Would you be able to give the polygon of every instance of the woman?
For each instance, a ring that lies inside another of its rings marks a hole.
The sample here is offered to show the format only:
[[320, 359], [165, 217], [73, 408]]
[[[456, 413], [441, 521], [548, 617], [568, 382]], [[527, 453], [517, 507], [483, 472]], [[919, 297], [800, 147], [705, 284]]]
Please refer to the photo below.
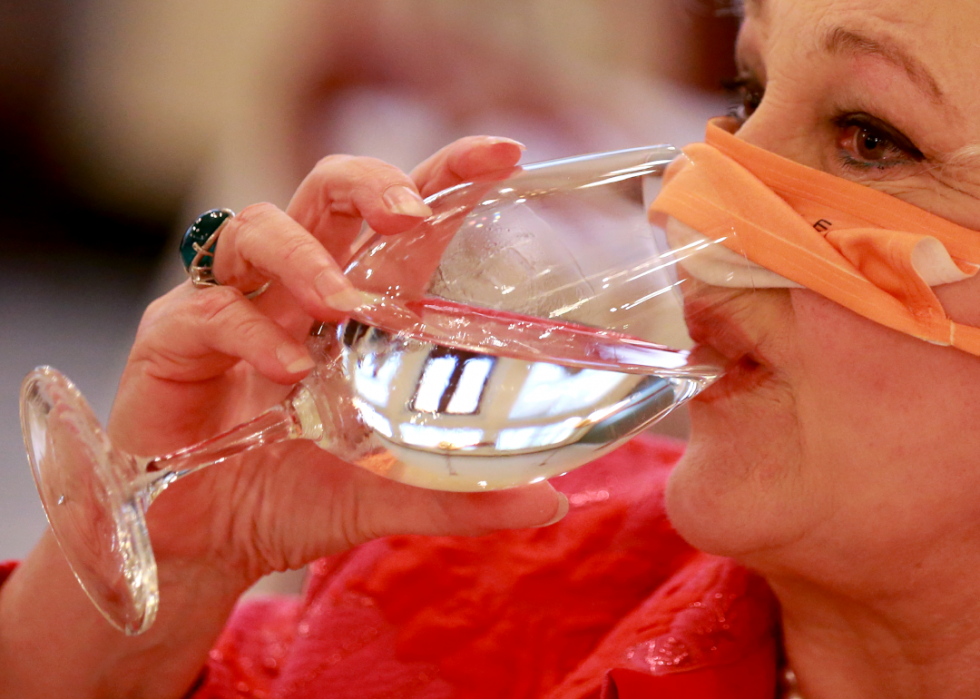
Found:
[[[591, 518], [583, 507], [554, 527], [481, 539], [493, 556], [534, 544], [535, 536], [585, 541], [590, 528], [617, 531], [591, 554], [612, 573], [588, 592], [622, 588], [632, 601], [590, 646], [573, 652], [570, 636], [504, 636], [540, 669], [535, 685], [480, 676], [500, 696], [641, 696], [659, 666], [686, 667], [690, 654], [727, 653], [712, 675], [687, 672], [687, 696], [772, 696], [777, 640], [806, 698], [976, 696], [979, 686], [976, 566], [980, 557], [976, 420], [980, 360], [964, 350], [923, 341], [858, 315], [808, 289], [706, 289], [702, 294], [715, 309], [713, 322], [692, 328], [696, 336], [737, 360], [740, 369], [692, 402], [692, 441], [670, 477], [666, 503], [673, 526], [695, 548], [735, 559], [763, 577], [779, 601], [779, 631], [769, 626], [767, 593], [743, 570], [683, 548], [657, 522], [658, 464], [634, 478], [628, 506]], [[440, 555], [461, 585], [481, 578], [462, 576], [458, 557], [481, 552], [471, 544], [400, 539], [320, 564], [301, 618], [293, 608], [245, 608], [208, 656], [239, 594], [262, 572], [300, 565], [389, 533], [467, 534], [540, 525], [564, 515], [565, 504], [549, 484], [480, 496], [433, 494], [380, 481], [302, 445], [288, 445], [181, 482], [150, 510], [165, 602], [155, 627], [144, 637], [128, 640], [107, 627], [86, 604], [49, 537], [10, 575], [0, 596], [1, 693], [13, 696], [182, 696], [196, 685], [199, 695], [341, 696], [318, 679], [359, 675], [363, 696], [386, 696], [385, 678], [400, 677], [390, 692], [421, 696], [478, 696], [432, 674], [433, 664], [391, 666], [382, 655], [423, 659], [438, 644], [445, 659], [461, 651], [479, 617], [443, 604], [440, 623], [420, 623], [426, 608], [386, 606], [383, 613], [417, 634], [387, 637], [383, 649], [357, 620], [401, 583], [435, 588], [430, 603], [453, 594], [434, 577], [413, 581], [411, 566], [414, 545]], [[352, 302], [337, 266], [363, 219], [381, 233], [397, 233], [427, 211], [418, 197], [482, 171], [515, 163], [521, 147], [507, 140], [476, 138], [456, 142], [407, 177], [380, 163], [354, 158], [327, 158], [303, 183], [285, 215], [264, 204], [246, 210], [222, 232], [214, 270], [223, 287], [205, 290], [182, 286], [152, 305], [143, 321], [109, 426], [119, 445], [136, 453], [156, 452], [198, 440], [267, 404], [310, 367], [300, 339], [311, 317], [332, 318]], [[977, 93], [972, 84], [980, 14], [969, 0], [930, 6], [910, 0], [751, 0], [737, 45], [744, 102], [737, 138], [815, 169], [886, 192], [962, 227], [980, 229]], [[688, 637], [657, 636], [657, 645], [629, 645], [651, 618], [664, 629], [662, 608], [677, 618], [698, 614], [711, 599], [683, 594], [699, 576], [670, 577], [696, 560], [729, 617], [711, 619], [698, 647]], [[980, 325], [976, 276], [934, 288], [946, 314], [966, 328]], [[609, 614], [608, 599], [561, 597], [577, 576], [551, 577], [551, 595], [581, 619], [592, 604]], [[284, 684], [269, 679], [314, 637], [322, 641], [320, 658]], [[578, 496], [603, 500], [597, 485], [617, 471], [601, 464], [574, 474]], [[671, 461], [668, 446], [634, 445], [615, 465]], [[627, 564], [602, 558], [606, 547], [661, 556], [665, 571], [636, 556]], [[481, 588], [482, 606], [503, 617], [511, 600], [495, 600], [491, 585]], [[333, 647], [316, 634], [327, 621], [343, 627], [342, 644]], [[638, 592], [634, 575], [646, 563], [643, 574], [658, 583]], [[242, 297], [271, 279], [273, 287], [252, 302]], [[360, 552], [381, 551], [386, 568], [366, 560]], [[381, 571], [387, 580], [364, 579], [363, 572]], [[636, 546], [639, 535], [667, 540]], [[539, 608], [553, 602], [537, 587]], [[223, 671], [245, 684], [216, 680]], [[722, 680], [741, 687], [725, 694]], [[480, 654], [466, 656], [477, 671]]]

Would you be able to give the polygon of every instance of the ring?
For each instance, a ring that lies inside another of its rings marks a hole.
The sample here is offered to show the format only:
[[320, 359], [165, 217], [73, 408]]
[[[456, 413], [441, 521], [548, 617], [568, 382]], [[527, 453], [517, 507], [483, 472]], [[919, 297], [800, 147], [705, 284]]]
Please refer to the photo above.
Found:
[[[214, 250], [224, 223], [235, 215], [234, 211], [223, 208], [209, 210], [199, 216], [183, 234], [180, 244], [180, 253], [186, 271], [193, 285], [198, 288], [202, 288], [221, 285], [213, 275]], [[256, 290], [245, 294], [246, 298], [252, 299], [263, 293], [271, 282], [267, 282]]]

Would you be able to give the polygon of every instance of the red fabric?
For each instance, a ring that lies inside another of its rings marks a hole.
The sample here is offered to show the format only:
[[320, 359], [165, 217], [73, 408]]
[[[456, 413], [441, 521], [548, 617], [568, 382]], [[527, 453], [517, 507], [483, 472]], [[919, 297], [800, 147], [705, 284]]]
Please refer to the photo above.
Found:
[[288, 699], [397, 697], [442, 698], [629, 699], [648, 697], [772, 699], [776, 674], [775, 605], [765, 583], [730, 561], [693, 551], [673, 532], [663, 512], [663, 489], [669, 469], [680, 455], [680, 446], [670, 441], [636, 440], [608, 457], [555, 481], [569, 497], [571, 509], [564, 521], [550, 528], [497, 533], [480, 539], [396, 537], [370, 543], [347, 554], [315, 563], [302, 600], [270, 599], [242, 603], [211, 655], [206, 679], [193, 695], [197, 699], [251, 696]]

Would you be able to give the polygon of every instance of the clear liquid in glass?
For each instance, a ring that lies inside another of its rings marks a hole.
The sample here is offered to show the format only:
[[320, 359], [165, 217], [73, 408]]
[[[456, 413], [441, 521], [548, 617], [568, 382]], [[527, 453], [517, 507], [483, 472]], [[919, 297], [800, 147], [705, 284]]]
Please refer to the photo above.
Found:
[[[323, 423], [319, 441], [325, 448], [377, 474], [417, 486], [442, 490], [473, 491], [511, 487], [558, 475], [610, 451], [698, 393], [721, 373], [717, 365], [692, 362], [688, 352], [671, 350], [617, 333], [465, 306], [435, 299], [414, 303], [409, 311], [422, 321], [411, 331], [391, 331], [351, 319], [342, 325], [323, 325], [310, 342], [321, 369], [305, 382], [314, 400], [305, 409], [297, 403], [301, 423]], [[488, 338], [494, 338], [495, 354], [487, 353]]]

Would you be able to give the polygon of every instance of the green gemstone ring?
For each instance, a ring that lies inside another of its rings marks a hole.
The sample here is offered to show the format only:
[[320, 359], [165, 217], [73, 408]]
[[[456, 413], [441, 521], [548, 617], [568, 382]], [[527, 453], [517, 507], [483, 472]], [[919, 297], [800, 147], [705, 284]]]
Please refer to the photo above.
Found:
[[222, 224], [235, 215], [233, 211], [226, 209], [212, 209], [199, 216], [183, 234], [180, 245], [180, 253], [185, 269], [193, 284], [197, 287], [214, 286], [218, 284], [213, 274], [212, 267], [214, 251]]
[[[221, 285], [213, 275], [214, 252], [223, 224], [236, 215], [231, 209], [210, 209], [199, 216], [183, 234], [180, 244], [180, 253], [186, 272], [195, 287], [202, 288]], [[245, 294], [246, 298], [252, 299], [264, 292], [268, 286], [268, 282], [258, 289]]]

